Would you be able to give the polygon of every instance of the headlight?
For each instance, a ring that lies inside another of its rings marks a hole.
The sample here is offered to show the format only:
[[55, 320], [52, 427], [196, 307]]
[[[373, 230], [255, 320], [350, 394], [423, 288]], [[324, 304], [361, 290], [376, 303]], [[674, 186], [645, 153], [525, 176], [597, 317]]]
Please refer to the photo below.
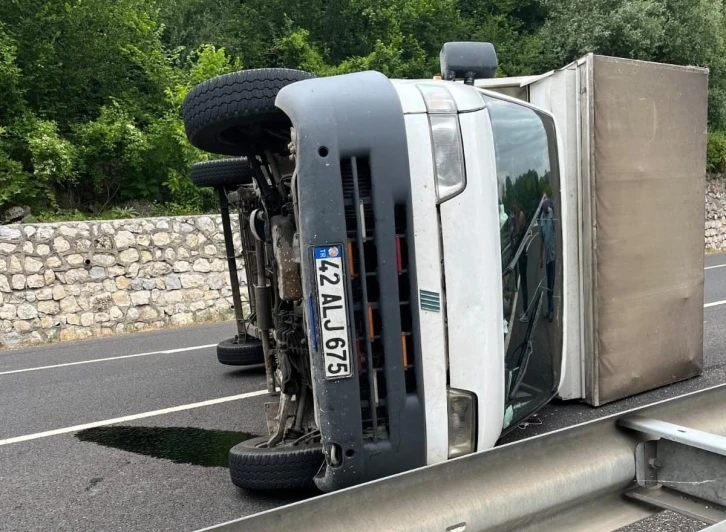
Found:
[[466, 185], [463, 148], [455, 101], [445, 86], [438, 84], [422, 84], [418, 87], [424, 98], [429, 115], [435, 163], [437, 200], [441, 203], [449, 199], [462, 191]]
[[438, 202], [441, 203], [461, 192], [466, 186], [462, 144], [457, 115], [431, 115], [430, 120], [436, 167], [436, 181]]
[[453, 458], [471, 453], [475, 450], [476, 428], [477, 419], [476, 414], [476, 397], [472, 393], [454, 389], [447, 389], [448, 409], [448, 434], [449, 446], [448, 457]]

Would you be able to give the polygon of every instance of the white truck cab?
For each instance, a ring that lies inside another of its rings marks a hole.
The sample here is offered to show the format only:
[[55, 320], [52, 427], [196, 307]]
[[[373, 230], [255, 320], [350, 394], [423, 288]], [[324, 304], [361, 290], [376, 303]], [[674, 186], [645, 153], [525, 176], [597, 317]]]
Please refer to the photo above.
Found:
[[[562, 227], [554, 213], [561, 213], [558, 145], [554, 120], [550, 114], [521, 101], [456, 82], [427, 80], [394, 81], [405, 118], [410, 170], [417, 277], [420, 292], [419, 313], [428, 464], [493, 446], [504, 431], [527, 418], [556, 394], [562, 373], [562, 296], [563, 260], [557, 269], [557, 242], [562, 240]], [[553, 260], [539, 265], [545, 242], [539, 232], [539, 221], [545, 202], [552, 211]], [[441, 298], [441, 306], [428, 306], [429, 293]]]

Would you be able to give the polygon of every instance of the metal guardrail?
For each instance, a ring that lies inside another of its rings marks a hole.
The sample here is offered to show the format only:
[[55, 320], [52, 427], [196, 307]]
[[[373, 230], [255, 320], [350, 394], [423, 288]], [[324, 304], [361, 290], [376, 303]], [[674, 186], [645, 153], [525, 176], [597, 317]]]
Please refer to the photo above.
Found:
[[516, 530], [565, 530], [614, 531], [668, 508], [711, 525], [709, 531], [726, 531], [726, 510], [718, 504], [726, 504], [726, 437], [726, 385], [715, 387], [439, 464], [437, 464], [205, 529], [220, 532], [265, 532], [289, 529], [296, 532], [379, 531], [402, 531], [469, 532]]

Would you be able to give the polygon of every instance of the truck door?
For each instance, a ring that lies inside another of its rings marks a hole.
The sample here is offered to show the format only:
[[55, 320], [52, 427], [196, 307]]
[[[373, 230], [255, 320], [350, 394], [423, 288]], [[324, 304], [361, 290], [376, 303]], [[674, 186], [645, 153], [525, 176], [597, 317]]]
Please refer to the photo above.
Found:
[[503, 428], [505, 432], [533, 414], [556, 395], [563, 364], [563, 291], [562, 231], [559, 165], [554, 121], [551, 116], [530, 106], [483, 92], [491, 122], [495, 149], [499, 198], [500, 234], [504, 321], [503, 325], [505, 366], [505, 408]]

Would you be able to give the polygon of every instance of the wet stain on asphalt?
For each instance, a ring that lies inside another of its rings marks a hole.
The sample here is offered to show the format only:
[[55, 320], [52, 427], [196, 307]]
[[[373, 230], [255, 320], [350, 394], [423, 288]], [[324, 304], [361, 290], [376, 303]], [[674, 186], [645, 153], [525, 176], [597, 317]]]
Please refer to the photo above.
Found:
[[89, 484], [85, 489], [85, 491], [89, 491], [94, 488], [97, 484], [103, 481], [103, 477], [95, 477], [90, 480]]
[[78, 432], [75, 436], [81, 441], [95, 443], [102, 446], [115, 448], [134, 453], [172, 461], [176, 463], [183, 463], [207, 467], [228, 467], [228, 452], [233, 446], [254, 436], [248, 433], [212, 430], [190, 427], [152, 427], [130, 426], [107, 426], [88, 429]]

